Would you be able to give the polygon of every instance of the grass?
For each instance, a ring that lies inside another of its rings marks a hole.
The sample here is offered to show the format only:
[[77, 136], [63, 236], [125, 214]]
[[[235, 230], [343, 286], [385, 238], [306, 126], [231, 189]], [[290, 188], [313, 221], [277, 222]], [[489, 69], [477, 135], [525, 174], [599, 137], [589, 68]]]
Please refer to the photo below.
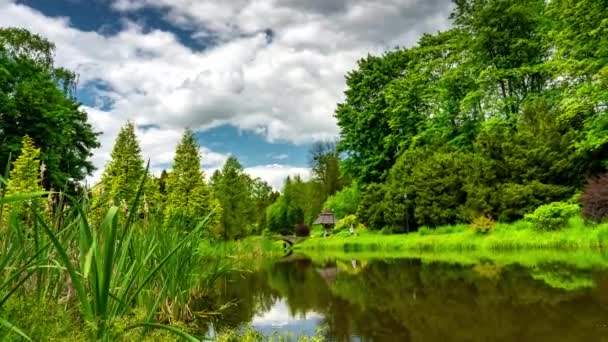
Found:
[[358, 236], [353, 236], [342, 234], [325, 238], [312, 237], [295, 247], [302, 251], [334, 251], [355, 252], [359, 251], [410, 252], [441, 252], [502, 251], [525, 250], [599, 250], [608, 247], [608, 224], [604, 224], [593, 226], [586, 225], [580, 217], [574, 217], [569, 220], [567, 228], [557, 231], [539, 231], [530, 222], [520, 221], [510, 224], [498, 224], [493, 232], [486, 234], [477, 233], [466, 225], [440, 227], [434, 230], [423, 228], [414, 233], [398, 235], [383, 235], [376, 233], [360, 231]]
[[[95, 210], [89, 209], [87, 199], [66, 198], [69, 205], [52, 215], [43, 209], [41, 195], [58, 195], [49, 193], [24, 194], [0, 198], [0, 206], [20, 204], [21, 211], [6, 211], [0, 226], [0, 267], [0, 335], [10, 339], [18, 337], [24, 340], [48, 340], [51, 329], [35, 329], [39, 322], [28, 320], [29, 314], [24, 314], [23, 310], [32, 302], [50, 311], [71, 311], [72, 329], [80, 332], [79, 336], [71, 336], [70, 340], [111, 341], [135, 335], [142, 336], [153, 331], [163, 331], [173, 339], [178, 338], [194, 341], [200, 340], [175, 327], [175, 322], [193, 319], [187, 303], [195, 292], [204, 292], [211, 282], [201, 282], [201, 258], [196, 252], [197, 242], [208, 220], [204, 219], [195, 227], [185, 227], [179, 222], [171, 222], [169, 226], [162, 224], [162, 220], [153, 220], [144, 212], [144, 220], [140, 219], [140, 200], [144, 179], [128, 212], [122, 212], [116, 207], [109, 207], [99, 221], [95, 219]], [[216, 279], [225, 268], [215, 267], [205, 274], [206, 279]], [[56, 323], [68, 318], [61, 314]]]

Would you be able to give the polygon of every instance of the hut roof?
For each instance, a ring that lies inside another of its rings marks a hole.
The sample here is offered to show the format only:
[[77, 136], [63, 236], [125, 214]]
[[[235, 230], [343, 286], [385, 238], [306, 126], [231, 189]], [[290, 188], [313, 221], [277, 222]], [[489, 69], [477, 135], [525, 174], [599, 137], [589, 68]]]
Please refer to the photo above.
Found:
[[321, 213], [321, 215], [312, 223], [315, 224], [328, 225], [332, 225], [336, 223], [337, 221], [332, 212], [330, 211], [325, 211]]

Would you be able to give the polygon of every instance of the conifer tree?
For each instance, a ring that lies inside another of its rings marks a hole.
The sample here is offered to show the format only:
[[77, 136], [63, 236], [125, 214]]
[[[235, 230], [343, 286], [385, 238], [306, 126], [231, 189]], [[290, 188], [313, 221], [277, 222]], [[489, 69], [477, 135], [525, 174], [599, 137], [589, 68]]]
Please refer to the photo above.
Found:
[[[34, 142], [27, 134], [22, 140], [21, 152], [19, 156], [15, 161], [11, 170], [6, 190], [6, 196], [43, 191], [41, 183], [40, 153], [40, 149], [35, 147]], [[23, 220], [28, 216], [26, 203], [22, 202], [16, 202], [4, 208], [3, 223], [8, 222], [10, 215], [17, 215], [18, 220]]]
[[177, 146], [174, 160], [173, 169], [169, 174], [165, 186], [167, 199], [165, 213], [165, 218], [166, 222], [177, 219], [187, 226], [191, 230], [195, 224], [213, 212], [212, 227], [216, 224], [218, 216], [221, 215], [221, 208], [218, 201], [214, 197], [212, 192], [205, 180], [204, 174], [200, 168], [201, 162], [201, 155], [199, 147], [191, 130], [187, 129], [184, 133], [181, 141]]
[[[111, 160], [106, 166], [101, 178], [101, 184], [102, 188], [99, 200], [105, 205], [111, 203], [114, 205], [130, 205], [135, 197], [143, 175], [145, 171], [144, 162], [141, 151], [135, 132], [135, 127], [132, 122], [128, 122], [119, 132], [111, 154]], [[145, 182], [150, 184], [151, 182]]]

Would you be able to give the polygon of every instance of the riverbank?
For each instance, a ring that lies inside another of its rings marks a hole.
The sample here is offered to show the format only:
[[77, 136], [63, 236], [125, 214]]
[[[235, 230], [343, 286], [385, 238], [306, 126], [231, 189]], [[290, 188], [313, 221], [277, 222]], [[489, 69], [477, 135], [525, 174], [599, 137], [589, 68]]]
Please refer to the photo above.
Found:
[[586, 225], [580, 217], [574, 217], [568, 221], [568, 226], [561, 230], [555, 231], [541, 231], [535, 228], [533, 224], [525, 221], [520, 221], [510, 224], [497, 224], [493, 232], [485, 234], [476, 232], [467, 225], [461, 225], [441, 227], [434, 229], [422, 229], [414, 233], [394, 235], [385, 235], [369, 231], [365, 231], [353, 236], [341, 234], [327, 237], [312, 237], [296, 246], [296, 249], [303, 251], [362, 252], [375, 252], [379, 251], [392, 252], [448, 252], [473, 251], [546, 250], [599, 250], [608, 247], [608, 224], [594, 225]]

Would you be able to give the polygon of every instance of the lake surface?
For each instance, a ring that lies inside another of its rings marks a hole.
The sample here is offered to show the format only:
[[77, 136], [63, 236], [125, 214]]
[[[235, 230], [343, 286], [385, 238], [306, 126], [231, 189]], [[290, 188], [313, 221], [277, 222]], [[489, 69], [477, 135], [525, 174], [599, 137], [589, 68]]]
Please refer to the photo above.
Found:
[[221, 281], [222, 291], [221, 302], [231, 302], [235, 304], [224, 310], [216, 329], [250, 326], [267, 334], [275, 332], [297, 335], [313, 335], [319, 328], [330, 341], [608, 341], [608, 270], [599, 266], [580, 268], [556, 262], [548, 262], [530, 268], [517, 264], [498, 266], [490, 261], [469, 265], [452, 263], [423, 261], [416, 259], [313, 261], [305, 257], [292, 257], [272, 263], [255, 272], [234, 272]]

